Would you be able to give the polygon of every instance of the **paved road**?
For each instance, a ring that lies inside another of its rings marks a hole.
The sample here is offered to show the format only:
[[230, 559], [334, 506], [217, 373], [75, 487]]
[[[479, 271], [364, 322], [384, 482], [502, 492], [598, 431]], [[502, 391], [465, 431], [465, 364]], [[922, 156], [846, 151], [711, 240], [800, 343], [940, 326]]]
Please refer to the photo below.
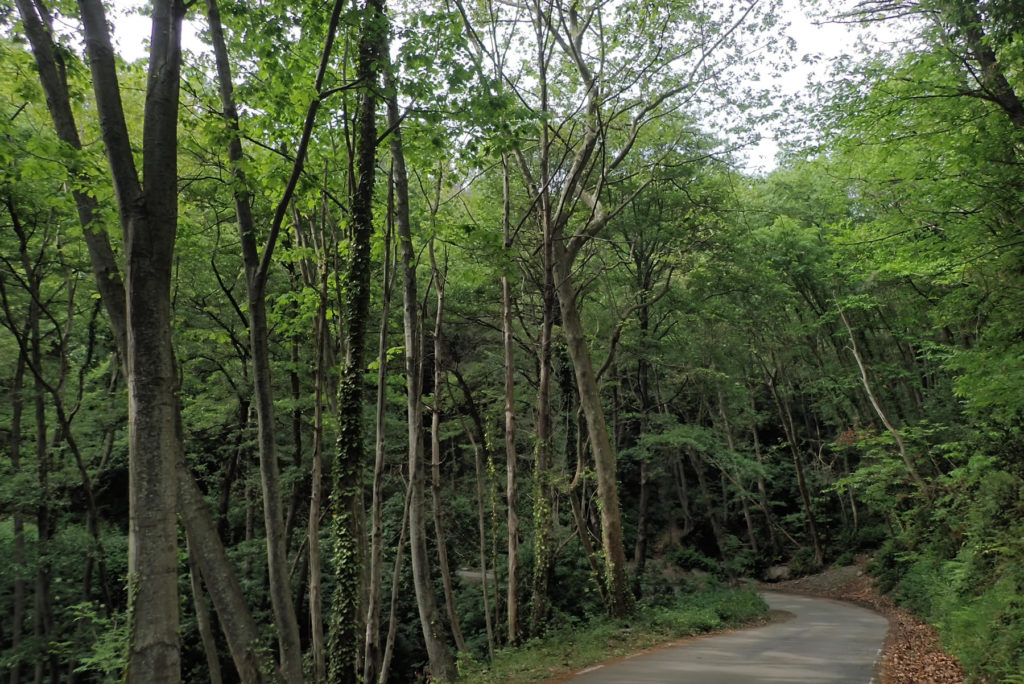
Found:
[[763, 595], [773, 611], [784, 611], [787, 615], [764, 627], [699, 638], [684, 643], [586, 670], [570, 680], [574, 684], [774, 684], [823, 683], [866, 684], [875, 680], [876, 663], [888, 626], [885, 618], [869, 610], [835, 601], [768, 592]]

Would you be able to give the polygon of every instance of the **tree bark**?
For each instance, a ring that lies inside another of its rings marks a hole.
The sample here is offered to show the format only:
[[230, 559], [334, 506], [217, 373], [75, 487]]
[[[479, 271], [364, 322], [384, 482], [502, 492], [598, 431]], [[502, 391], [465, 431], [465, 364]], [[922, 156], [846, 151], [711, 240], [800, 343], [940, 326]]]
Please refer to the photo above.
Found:
[[202, 493], [188, 468], [182, 449], [176, 456], [176, 488], [178, 507], [186, 533], [190, 551], [194, 554], [201, 575], [213, 603], [235, 667], [242, 682], [262, 682], [266, 678], [273, 679], [273, 665], [261, 646], [263, 641], [260, 630], [252, 616], [236, 572], [217, 533], [216, 524]]
[[[548, 9], [537, 2], [533, 7], [537, 46], [538, 85], [540, 90], [539, 107], [542, 114], [539, 151], [540, 175], [537, 187], [545, 251], [549, 249], [555, 290], [561, 314], [563, 330], [575, 373], [580, 402], [590, 437], [598, 483], [609, 614], [615, 617], [623, 617], [632, 611], [634, 600], [627, 580], [617, 484], [615, 451], [609, 438], [598, 385], [576, 302], [577, 292], [572, 279], [572, 267], [581, 246], [610, 219], [599, 206], [596, 196], [589, 195], [582, 187], [584, 176], [593, 159], [599, 136], [600, 94], [597, 81], [582, 56], [581, 44], [583, 31], [577, 24], [578, 16], [574, 9], [566, 13], [568, 39], [552, 29], [555, 23], [547, 13]], [[552, 148], [547, 117], [549, 111], [547, 73], [549, 54], [547, 42], [550, 36], [559, 43], [586, 89], [583, 134], [573, 153], [555, 205], [547, 198], [550, 184], [549, 157]], [[576, 204], [581, 199], [594, 206], [584, 232], [568, 237], [565, 232]]]
[[[333, 469], [334, 487], [331, 506], [334, 517], [334, 568], [337, 582], [332, 602], [328, 660], [330, 681], [345, 684], [355, 684], [361, 675], [366, 612], [363, 604], [366, 588], [363, 562], [367, 552], [362, 476], [365, 457], [363, 408], [366, 334], [370, 296], [370, 243], [373, 232], [373, 200], [376, 175], [377, 107], [381, 72], [385, 71], [389, 47], [389, 27], [383, 0], [367, 0], [358, 44], [357, 77], [362, 86], [356, 119], [357, 135], [355, 154], [356, 185], [352, 199], [352, 233], [346, 269], [344, 300], [345, 349], [338, 395], [338, 429], [337, 452]], [[332, 21], [331, 36], [344, 3], [337, 0]], [[320, 69], [327, 70], [326, 53]]]
[[399, 537], [396, 547], [396, 555], [393, 568], [388, 632], [381, 662], [378, 680], [367, 680], [371, 684], [376, 681], [380, 684], [387, 684], [394, 647], [398, 624], [397, 617], [397, 608], [399, 593], [400, 572], [402, 564], [409, 518], [412, 494], [412, 482], [410, 481], [405, 493], [401, 526]]
[[808, 530], [814, 551], [816, 564], [820, 567], [823, 563], [823, 553], [817, 529], [817, 525], [811, 500], [805, 477], [802, 460], [799, 454], [796, 431], [790, 410], [777, 389], [774, 377], [769, 377], [768, 384], [776, 405], [779, 417], [788, 441], [797, 477], [798, 488], [808, 522]]
[[[386, 455], [386, 430], [388, 329], [393, 285], [391, 241], [392, 227], [389, 223], [384, 242], [383, 285], [382, 306], [378, 344], [378, 367], [375, 424], [375, 461], [373, 474], [370, 535], [369, 582], [365, 643], [363, 681], [372, 684], [378, 681], [382, 665], [382, 650], [380, 645], [383, 568], [383, 524], [382, 517], [383, 495], [383, 479]], [[389, 217], [393, 214], [393, 193], [389, 192]], [[403, 518], [403, 539], [403, 544], [405, 523]]]
[[[177, 494], [177, 507], [197, 555], [203, 577], [210, 588], [233, 659], [244, 682], [261, 682], [261, 671], [270, 671], [269, 663], [259, 668], [262, 656], [258, 656], [259, 632], [250, 614], [233, 568], [228, 559], [202, 495], [185, 462], [180, 437], [182, 430], [179, 422], [169, 441], [174, 447], [174, 482], [169, 488]], [[120, 103], [112, 51], [101, 6], [90, 0], [83, 0], [83, 21], [87, 14], [87, 42], [90, 46], [90, 64], [93, 70], [104, 138], [121, 210], [122, 225], [129, 224], [124, 198], [138, 197], [139, 188]], [[112, 326], [115, 341], [125, 365], [132, 350], [128, 344], [129, 315], [125, 287], [106, 232], [93, 223], [97, 216], [95, 200], [87, 195], [75, 192], [75, 198], [98, 288]], [[54, 124], [60, 138], [76, 149], [80, 149], [62, 64], [52, 58], [60, 54], [55, 48], [35, 5], [23, 0], [19, 4]], [[176, 56], [167, 55], [166, 79], [150, 87], [153, 91], [173, 89], [177, 65]], [[169, 106], [167, 97], [155, 98], [150, 111], [169, 111], [171, 121], [176, 120], [176, 106]], [[149, 167], [154, 183], [161, 183], [159, 171], [170, 169], [174, 179], [173, 164], [166, 168], [161, 161], [155, 160]], [[176, 620], [177, 604], [169, 613], [158, 616], [160, 621]], [[154, 55], [166, 44], [162, 40], [153, 42]], [[163, 188], [164, 193], [176, 194], [172, 181]], [[180, 406], [174, 401], [175, 420], [180, 422]], [[165, 36], [174, 44], [177, 33], [167, 31]], [[162, 19], [160, 24], [175, 28], [176, 22]], [[162, 234], [153, 233], [165, 243], [167, 230], [165, 225]], [[173, 124], [164, 120], [164, 136]], [[168, 44], [167, 51], [173, 54], [176, 46]], [[128, 251], [130, 269], [134, 252]]]
[[759, 467], [757, 477], [758, 497], [759, 507], [765, 517], [769, 533], [769, 539], [773, 555], [777, 556], [780, 552], [780, 547], [775, 532], [775, 524], [774, 517], [771, 512], [764, 473], [764, 464], [757, 427], [756, 407], [752, 392], [750, 398], [751, 423], [750, 427], [756, 461]]
[[603, 602], [608, 605], [607, 586], [603, 579], [603, 573], [592, 543], [590, 530], [585, 518], [582, 501], [579, 493], [583, 486], [584, 465], [583, 461], [582, 426], [578, 438], [576, 473], [568, 488], [569, 499], [580, 542], [591, 571], [593, 578]]
[[432, 676], [441, 681], [454, 681], [456, 673], [453, 656], [443, 638], [444, 631], [433, 590], [428, 559], [424, 510], [424, 459], [422, 381], [422, 336], [418, 311], [416, 272], [409, 216], [407, 175], [401, 136], [400, 117], [396, 94], [391, 94], [387, 99], [389, 125], [392, 129], [390, 145], [391, 149], [396, 198], [396, 223], [402, 262], [404, 332], [406, 355], [408, 445], [411, 495], [409, 519], [410, 531], [410, 552], [418, 612]]
[[484, 471], [481, 445], [467, 425], [464, 424], [464, 428], [473, 450], [475, 471], [476, 476], [478, 532], [479, 541], [478, 546], [481, 575], [481, 590], [488, 650], [488, 659], [493, 661], [495, 649], [495, 642], [491, 611], [489, 603], [486, 522], [484, 503]]
[[851, 343], [850, 349], [856, 361], [860, 374], [860, 379], [871, 404], [879, 418], [892, 436], [897, 445], [900, 455], [909, 475], [927, 499], [931, 498], [927, 485], [910, 458], [901, 435], [889, 419], [872, 390], [864, 363], [858, 349], [852, 328], [844, 312], [839, 307], [839, 313]]
[[322, 602], [322, 559], [320, 549], [320, 521], [322, 506], [323, 455], [323, 397], [326, 372], [325, 363], [325, 350], [327, 342], [327, 280], [326, 255], [322, 255], [324, 260], [321, 266], [318, 309], [315, 321], [315, 338], [316, 358], [314, 378], [314, 423], [312, 465], [307, 537], [309, 564], [309, 590], [310, 648], [312, 659], [312, 677], [316, 684], [326, 681], [327, 669]]
[[[22, 26], [31, 45], [40, 80], [54, 127], [59, 139], [73, 149], [80, 150], [82, 146], [71, 107], [65, 68], [61, 51], [57, 50], [50, 31], [45, 7], [32, 0], [16, 0], [22, 19]], [[105, 305], [118, 349], [123, 352], [126, 348], [126, 305], [124, 284], [104, 226], [100, 224], [97, 203], [93, 196], [76, 189], [72, 193], [82, 227], [97, 287]]]
[[270, 598], [273, 608], [282, 671], [289, 682], [299, 682], [302, 678], [302, 654], [297, 622], [288, 579], [287, 565], [286, 532], [282, 504], [272, 377], [270, 365], [269, 334], [266, 305], [267, 264], [275, 245], [276, 232], [272, 230], [262, 260], [258, 251], [255, 224], [244, 172], [241, 167], [243, 155], [238, 129], [239, 121], [234, 95], [231, 68], [216, 0], [206, 0], [209, 30], [213, 43], [223, 115], [229, 134], [227, 149], [232, 170], [234, 203], [244, 268], [248, 306], [249, 335], [257, 425]]
[[[515, 440], [515, 384], [514, 379], [515, 365], [512, 320], [512, 300], [510, 277], [504, 270], [501, 277], [502, 299], [502, 331], [504, 358], [504, 407], [505, 429], [504, 438], [506, 462], [507, 552], [507, 618], [508, 642], [514, 644], [519, 641], [518, 598], [519, 538], [517, 476], [517, 454]], [[510, 254], [512, 245], [510, 173], [507, 154], [502, 156], [502, 175], [503, 199], [502, 222], [504, 249], [506, 254]]]
[[221, 672], [216, 643], [214, 637], [211, 618], [202, 589], [202, 584], [197, 564], [190, 548], [189, 551], [189, 579], [197, 625], [206, 660], [210, 684], [221, 684], [223, 680]]
[[142, 146], [142, 180], [140, 184], [125, 123], [105, 13], [99, 0], [79, 0], [97, 107], [122, 223], [125, 228], [126, 354], [125, 359], [129, 401], [129, 588], [132, 638], [127, 661], [126, 681], [153, 684], [180, 681], [180, 657], [178, 639], [177, 538], [175, 486], [175, 457], [183, 449], [177, 400], [177, 375], [171, 340], [171, 271], [177, 222], [177, 119], [180, 64], [180, 30], [185, 8], [179, 0], [156, 0], [152, 7], [152, 29]]
[[447, 616], [457, 650], [464, 653], [469, 652], [460, 627], [455, 605], [454, 595], [448, 558], [446, 537], [442, 516], [440, 460], [441, 445], [440, 440], [441, 398], [444, 385], [444, 362], [443, 323], [447, 272], [439, 269], [434, 251], [434, 241], [432, 237], [428, 244], [428, 249], [437, 300], [433, 338], [434, 365], [433, 370], [434, 393], [431, 411], [431, 487], [434, 529]]
[[597, 382], [576, 304], [576, 295], [571, 276], [571, 265], [563, 243], [556, 237], [554, 244], [554, 276], [568, 349], [574, 366], [580, 401], [590, 437], [598, 483], [598, 494], [601, 504], [602, 540], [605, 558], [605, 580], [608, 590], [608, 612], [615, 617], [624, 617], [632, 611], [634, 599], [630, 590], [626, 570], [616, 472], [616, 457], [609, 438]]
[[[554, 519], [557, 493], [554, 481], [552, 394], [552, 336], [556, 308], [552, 266], [552, 245], [550, 229], [550, 208], [547, 190], [541, 190], [540, 213], [544, 238], [542, 253], [542, 320], [538, 352], [539, 374], [537, 396], [535, 456], [533, 479], [534, 499], [533, 515], [534, 523], [534, 560], [533, 591], [530, 619], [530, 632], [533, 637], [541, 634], [549, 617], [551, 605], [550, 593], [554, 569]], [[541, 178], [546, 178], [546, 166], [542, 160]]]
[[[27, 602], [27, 583], [23, 574], [25, 565], [24, 513], [21, 505], [16, 502], [12, 509], [13, 557], [15, 572], [12, 596], [12, 613], [11, 646], [12, 652], [17, 653], [22, 642]], [[12, 478], [18, 478], [21, 468], [21, 437], [23, 406], [22, 392], [26, 362], [26, 353], [20, 349], [11, 388], [11, 432], [9, 443]], [[15, 659], [9, 664], [10, 684], [20, 684], [21, 660]]]

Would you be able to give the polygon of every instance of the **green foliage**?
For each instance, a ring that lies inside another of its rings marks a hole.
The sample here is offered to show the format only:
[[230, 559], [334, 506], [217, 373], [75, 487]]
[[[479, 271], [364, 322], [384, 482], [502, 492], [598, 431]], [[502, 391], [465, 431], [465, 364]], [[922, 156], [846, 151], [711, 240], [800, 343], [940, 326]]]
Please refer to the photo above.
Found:
[[719, 568], [718, 562], [704, 555], [692, 547], [684, 546], [670, 553], [667, 560], [679, 567], [691, 570], [695, 569], [707, 572], [716, 572]]
[[809, 547], [803, 546], [797, 550], [789, 561], [788, 565], [793, 575], [798, 577], [810, 574], [821, 569], [815, 558], [814, 549]]
[[120, 681], [126, 664], [130, 634], [128, 620], [122, 615], [104, 616], [95, 603], [82, 603], [70, 607], [76, 627], [76, 640], [87, 645], [84, 654], [67, 654], [81, 663], [76, 672], [89, 673], [105, 684], [112, 684]]
[[467, 658], [460, 662], [459, 681], [476, 684], [492, 682], [506, 684], [542, 681], [561, 674], [628, 653], [686, 636], [748, 624], [767, 616], [767, 605], [751, 590], [711, 589], [683, 595], [671, 606], [640, 607], [636, 615], [628, 620], [613, 621], [600, 617], [583, 624], [570, 624], [553, 630], [542, 639], [532, 640], [519, 648], [501, 650], [490, 664]]

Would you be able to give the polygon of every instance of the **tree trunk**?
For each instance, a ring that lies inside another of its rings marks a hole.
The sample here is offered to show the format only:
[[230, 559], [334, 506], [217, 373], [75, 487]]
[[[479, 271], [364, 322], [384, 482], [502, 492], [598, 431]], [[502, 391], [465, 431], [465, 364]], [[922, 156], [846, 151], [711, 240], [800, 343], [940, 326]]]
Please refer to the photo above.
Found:
[[[738, 473], [735, 477], [728, 475], [739, 491], [741, 505], [748, 533], [748, 540], [755, 557], [759, 555], [759, 550], [749, 506], [746, 490]], [[723, 392], [719, 389], [717, 395], [719, 411], [729, 451], [735, 453], [735, 444], [731, 427], [726, 410]], [[726, 489], [723, 484], [723, 501], [727, 501]], [[727, 475], [723, 469], [723, 477]]]
[[724, 562], [727, 558], [723, 524], [719, 510], [715, 505], [714, 498], [708, 484], [704, 469], [704, 464], [694, 449], [688, 447], [687, 451], [690, 463], [696, 473], [701, 497], [707, 510], [708, 519], [711, 525], [713, 534], [719, 554], [719, 558]]
[[125, 122], [106, 18], [102, 5], [96, 0], [79, 0], [98, 113], [125, 236], [126, 350], [125, 360], [129, 402], [129, 587], [132, 633], [127, 664], [127, 681], [152, 684], [181, 681], [178, 637], [177, 536], [175, 486], [175, 458], [183, 446], [176, 400], [177, 376], [171, 341], [171, 271], [177, 222], [177, 120], [180, 65], [180, 29], [185, 7], [179, 0], [156, 0], [152, 7], [152, 30], [142, 142], [142, 174], [140, 183]]
[[[649, 342], [650, 322], [650, 270], [644, 267], [642, 256], [637, 251], [636, 262], [640, 300], [637, 311], [640, 335], [640, 349], [637, 364], [637, 392], [640, 404], [640, 439], [647, 432], [649, 422], [648, 415], [653, 410], [650, 386], [650, 364], [646, 356]], [[634, 585], [638, 591], [641, 585], [640, 580], [645, 571], [648, 542], [648, 518], [650, 491], [650, 454], [640, 453], [640, 495], [638, 504], [636, 545], [634, 551], [635, 572]]]
[[442, 637], [444, 631], [433, 590], [428, 559], [424, 508], [424, 459], [422, 383], [422, 337], [418, 309], [415, 257], [413, 249], [409, 216], [407, 174], [404, 160], [397, 95], [391, 94], [387, 99], [389, 124], [392, 130], [390, 143], [396, 196], [396, 224], [399, 240], [402, 264], [404, 333], [406, 354], [408, 445], [411, 494], [409, 521], [410, 529], [410, 551], [418, 612], [432, 675], [437, 680], [446, 682], [455, 680], [455, 664], [450, 650]]
[[778, 391], [774, 377], [770, 377], [768, 384], [776, 404], [777, 410], [785, 432], [793, 460], [796, 474], [798, 487], [808, 522], [808, 531], [811, 538], [816, 564], [820, 567], [823, 563], [823, 552], [821, 547], [811, 499], [806, 483], [802, 460], [799, 454], [796, 431], [790, 410]]
[[194, 555], [204, 583], [207, 587], [236, 669], [242, 682], [263, 682], [265, 677], [272, 679], [273, 665], [262, 647], [262, 636], [249, 608], [236, 572], [217, 533], [216, 525], [201, 491], [188, 469], [183, 450], [178, 452], [176, 459], [176, 487], [178, 506], [190, 550]]
[[314, 377], [314, 425], [311, 482], [307, 537], [309, 564], [309, 589], [310, 647], [312, 659], [312, 677], [316, 684], [326, 681], [327, 674], [322, 601], [322, 559], [320, 549], [320, 521], [322, 506], [323, 456], [323, 436], [324, 432], [323, 417], [323, 391], [326, 373], [325, 362], [325, 349], [327, 342], [327, 276], [326, 255], [322, 255], [319, 289], [319, 303], [315, 323], [315, 341], [316, 357]]
[[[369, 571], [363, 681], [369, 684], [374, 684], [380, 676], [382, 663], [382, 653], [380, 644], [383, 570], [383, 524], [382, 517], [383, 495], [383, 481], [386, 453], [386, 431], [388, 326], [389, 322], [393, 281], [391, 244], [392, 228], [389, 221], [384, 243], [382, 308], [378, 341], [378, 367], [375, 424], [375, 461], [373, 475], [371, 512]], [[388, 193], [389, 217], [393, 215], [393, 192]], [[404, 543], [404, 533], [405, 523], [403, 519], [402, 543]]]
[[[34, 593], [33, 635], [39, 646], [38, 658], [35, 664], [34, 676], [36, 684], [41, 684], [44, 678], [46, 665], [50, 664], [51, 674], [55, 672], [54, 655], [43, 656], [50, 653], [53, 634], [53, 623], [51, 581], [51, 568], [48, 554], [51, 535], [50, 484], [50, 458], [44, 384], [41, 376], [37, 372], [34, 379], [33, 399], [38, 492], [36, 504], [37, 552], [36, 573]], [[39, 368], [42, 358], [40, 328], [40, 296], [37, 278], [30, 277], [31, 298], [27, 328], [29, 366]]]
[[[503, 271], [501, 279], [502, 295], [502, 332], [504, 356], [504, 400], [506, 473], [507, 541], [507, 566], [508, 570], [507, 603], [508, 644], [516, 644], [519, 638], [518, 597], [519, 539], [517, 477], [517, 454], [515, 440], [515, 386], [514, 379], [515, 365], [512, 320], [512, 300], [510, 279], [507, 271]], [[504, 249], [506, 254], [510, 254], [512, 247], [510, 173], [507, 154], [502, 156], [503, 205], [502, 218]]]
[[[61, 51], [57, 50], [49, 29], [49, 18], [43, 5], [32, 0], [16, 0], [22, 19], [22, 26], [30, 43], [47, 104], [58, 138], [73, 149], [78, 150], [82, 148], [73, 113], [66, 77], [66, 70]], [[99, 221], [97, 202], [93, 196], [76, 189], [72, 191], [87, 246], [97, 288], [104, 302], [117, 346], [124, 356], [127, 329], [125, 292], [118, 265], [105, 230], [93, 223]]]
[[405, 493], [401, 526], [399, 537], [396, 547], [396, 555], [393, 569], [389, 617], [389, 626], [378, 679], [374, 680], [366, 680], [368, 684], [373, 684], [375, 680], [380, 684], [387, 684], [394, 647], [398, 624], [397, 617], [397, 608], [399, 593], [400, 574], [409, 519], [412, 494], [412, 482], [410, 481]]
[[[168, 488], [177, 493], [177, 507], [208, 584], [236, 667], [245, 682], [261, 682], [258, 653], [259, 633], [246, 604], [238, 578], [228, 560], [201, 491], [186, 466], [180, 440], [180, 424], [168, 441], [175, 446], [175, 483]], [[84, 21], [87, 14], [87, 38], [99, 108], [121, 210], [122, 224], [128, 226], [127, 206], [140, 193], [120, 101], [110, 39], [105, 33], [105, 19], [98, 4], [87, 0], [82, 3]], [[87, 195], [74, 193], [98, 290], [111, 321], [115, 340], [127, 367], [129, 355], [135, 351], [127, 343], [129, 323], [125, 287], [106, 232], [90, 227], [95, 216], [96, 202]], [[34, 5], [26, 1], [18, 3], [39, 69], [40, 78], [58, 137], [78, 149], [80, 145], [61, 63], [52, 58], [58, 54]], [[176, 12], [170, 21], [163, 13], [159, 24], [175, 31], [160, 32], [162, 40], [153, 42], [155, 62], [166, 63], [165, 80], [152, 79], [150, 89], [156, 93], [152, 108], [146, 110], [146, 122], [154, 121], [161, 112], [172, 114], [154, 134], [143, 139], [143, 150], [160, 147], [153, 137], [173, 137], [173, 121], [176, 117]], [[175, 182], [163, 182], [162, 171], [174, 179], [173, 163], [168, 166], [154, 154], [153, 163], [145, 166], [159, 191], [175, 196]], [[177, 625], [177, 603], [171, 608], [153, 610], [166, 635], [172, 620]], [[153, 233], [166, 246], [168, 227]], [[128, 251], [128, 267], [137, 270], [141, 262], [132, 262], [134, 251]], [[175, 420], [180, 420], [180, 407], [174, 401]], [[176, 677], [176, 668], [170, 668], [170, 677]], [[176, 146], [170, 145], [166, 152], [173, 153]], [[268, 664], [260, 669], [270, 671]]]
[[[378, 87], [389, 49], [389, 27], [382, 0], [367, 0], [358, 45], [357, 78], [363, 84], [356, 119], [357, 135], [355, 152], [356, 182], [352, 198], [351, 237], [344, 291], [345, 352], [338, 395], [338, 434], [332, 506], [334, 517], [334, 566], [337, 585], [333, 597], [328, 661], [330, 682], [354, 684], [361, 676], [363, 648], [361, 640], [365, 635], [365, 579], [363, 561], [367, 553], [362, 476], [365, 458], [363, 407], [366, 333], [370, 298], [370, 243], [373, 232], [373, 203], [376, 169]], [[344, 2], [337, 0], [330, 32], [332, 38]], [[329, 50], [325, 50], [320, 74], [324, 73], [328, 65]]]
[[[27, 601], [27, 584], [24, 577], [25, 563], [24, 515], [21, 505], [16, 502], [12, 508], [13, 558], [15, 573], [12, 600], [12, 612], [11, 649], [13, 653], [18, 653], [22, 642]], [[24, 351], [20, 351], [11, 388], [11, 432], [9, 442], [12, 480], [18, 478], [21, 470], [21, 421], [23, 410], [23, 401], [22, 394], [26, 357]], [[10, 664], [10, 684], [20, 684], [21, 659], [14, 659]]]
[[[455, 366], [451, 370], [463, 392], [466, 409], [469, 413], [476, 431], [476, 436], [466, 423], [464, 418], [460, 416], [464, 431], [473, 449], [477, 483], [478, 531], [479, 537], [479, 563], [482, 575], [481, 588], [486, 631], [488, 636], [488, 657], [492, 660], [496, 644], [490, 604], [488, 581], [486, 522], [484, 499], [485, 495], [484, 484], [484, 469], [482, 456], [487, 440], [486, 430], [483, 419], [464, 378]], [[490, 453], [487, 461], [491, 463]]]
[[754, 449], [755, 457], [759, 467], [757, 477], [758, 497], [759, 507], [765, 517], [769, 533], [769, 539], [773, 555], [777, 556], [780, 552], [780, 547], [775, 532], [775, 521], [770, 509], [764, 473], [764, 463], [757, 429], [756, 406], [751, 392], [750, 405], [752, 420], [750, 428]]
[[571, 263], [559, 236], [555, 236], [553, 247], [554, 276], [565, 336], [575, 372], [581, 406], [585, 417], [595, 461], [602, 526], [602, 538], [605, 560], [605, 580], [608, 590], [608, 612], [615, 617], [624, 617], [632, 611], [634, 598], [631, 593], [627, 577], [617, 485], [616, 458], [609, 439], [598, 386], [575, 300], [576, 294], [571, 275]]
[[488, 580], [486, 522], [484, 504], [484, 471], [481, 445], [474, 437], [468, 426], [464, 426], [466, 433], [474, 452], [474, 462], [476, 477], [479, 548], [479, 562], [481, 574], [481, 590], [488, 650], [488, 659], [493, 661], [495, 650], [495, 642], [491, 611], [489, 603]]
[[639, 588], [639, 580], [645, 571], [648, 541], [648, 532], [647, 528], [650, 492], [650, 486], [649, 465], [646, 457], [642, 457], [640, 468], [640, 492], [637, 515], [637, 522], [636, 545], [634, 551], [635, 575], [635, 585]]
[[851, 344], [850, 349], [856, 361], [860, 374], [860, 379], [871, 404], [883, 424], [892, 436], [897, 445], [902, 460], [911, 478], [928, 500], [932, 499], [931, 494], [924, 480], [917, 470], [908, 453], [901, 435], [889, 419], [871, 388], [866, 369], [858, 349], [852, 328], [843, 310], [839, 308], [840, 317], [848, 334]]
[[222, 677], [216, 643], [213, 632], [211, 617], [202, 590], [202, 585], [197, 563], [189, 547], [189, 578], [198, 631], [199, 631], [204, 653], [206, 659], [210, 684], [222, 684]]
[[547, 193], [541, 192], [541, 214], [546, 236], [542, 259], [543, 278], [542, 285], [542, 322], [538, 353], [539, 376], [537, 400], [534, 476], [534, 561], [533, 594], [530, 619], [530, 634], [536, 637], [542, 633], [550, 613], [551, 603], [550, 594], [554, 571], [556, 490], [554, 480], [552, 394], [552, 332], [555, 321], [555, 299], [551, 260], [552, 256], [550, 235], [544, 217], [547, 213]]
[[[292, 366], [289, 372], [290, 396], [293, 405], [291, 412], [292, 454], [292, 466], [297, 474], [303, 472], [303, 443], [302, 392], [300, 375], [297, 369], [301, 368], [300, 341], [296, 338], [290, 342], [290, 361]], [[304, 501], [305, 478], [295, 476], [285, 513], [285, 549], [291, 549], [300, 510]], [[293, 278], [293, 288], [298, 289]]]
[[603, 573], [592, 543], [590, 530], [585, 517], [582, 498], [579, 493], [583, 488], [584, 482], [584, 432], [582, 424], [582, 418], [577, 412], [577, 426], [576, 453], [577, 461], [575, 473], [568, 487], [569, 500], [577, 530], [577, 534], [591, 571], [592, 576], [603, 602], [608, 604], [607, 586], [603, 579]]
[[[267, 271], [258, 252], [255, 226], [245, 175], [241, 167], [243, 156], [238, 130], [238, 115], [233, 93], [232, 74], [216, 0], [206, 0], [209, 27], [214, 49], [223, 113], [229, 136], [227, 148], [234, 181], [233, 196], [244, 267], [248, 304], [250, 345], [257, 424], [270, 597], [273, 608], [282, 671], [288, 681], [295, 682], [302, 680], [301, 648], [296, 617], [288, 579], [285, 520], [282, 505], [272, 378], [271, 374], [266, 302]], [[264, 250], [266, 259], [274, 250], [274, 232]]]
[[454, 600], [454, 595], [448, 558], [446, 537], [443, 524], [441, 498], [440, 453], [441, 449], [440, 438], [441, 398], [444, 385], [444, 375], [443, 364], [445, 355], [442, 335], [447, 269], [443, 272], [438, 268], [434, 252], [434, 241], [432, 237], [428, 245], [429, 254], [437, 298], [437, 305], [433, 338], [434, 366], [433, 371], [434, 397], [431, 409], [431, 463], [433, 520], [439, 560], [439, 569], [441, 576], [447, 615], [457, 650], [464, 653], [468, 652], [460, 627]]

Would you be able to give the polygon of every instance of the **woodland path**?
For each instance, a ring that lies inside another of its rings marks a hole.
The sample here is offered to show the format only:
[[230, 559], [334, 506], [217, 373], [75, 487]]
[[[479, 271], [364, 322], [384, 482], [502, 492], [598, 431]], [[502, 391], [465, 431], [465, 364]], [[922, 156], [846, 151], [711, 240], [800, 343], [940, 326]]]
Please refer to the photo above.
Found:
[[777, 619], [762, 627], [699, 638], [582, 671], [569, 681], [580, 684], [662, 684], [685, 682], [689, 684], [782, 683], [821, 683], [866, 684], [876, 681], [877, 662], [888, 626], [886, 618], [870, 610], [834, 600], [765, 592], [764, 597]]

